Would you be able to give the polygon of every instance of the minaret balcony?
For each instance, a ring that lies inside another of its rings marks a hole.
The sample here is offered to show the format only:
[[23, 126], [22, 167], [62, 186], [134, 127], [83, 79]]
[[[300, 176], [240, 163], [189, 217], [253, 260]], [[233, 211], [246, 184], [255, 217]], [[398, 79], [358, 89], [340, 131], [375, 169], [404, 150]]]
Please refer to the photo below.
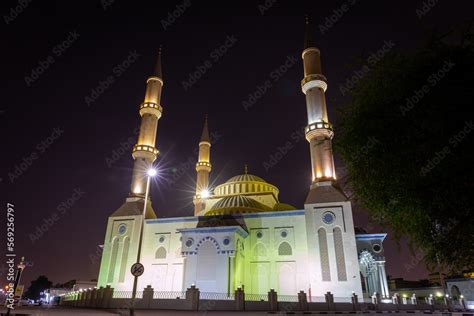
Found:
[[204, 170], [210, 172], [212, 167], [211, 163], [202, 161], [200, 161], [196, 163], [196, 171]]
[[314, 87], [321, 88], [325, 93], [327, 89], [327, 80], [325, 76], [320, 74], [309, 74], [301, 81], [301, 85], [303, 93], [306, 94], [306, 93], [309, 89], [316, 88]]
[[152, 146], [136, 144], [133, 148], [132, 151], [132, 156], [135, 158], [139, 156], [149, 156], [154, 160], [159, 153], [159, 150]]
[[162, 107], [158, 104], [151, 102], [143, 102], [140, 106], [140, 115], [142, 116], [146, 113], [154, 115], [160, 118], [162, 114]]
[[305, 132], [306, 138], [308, 141], [315, 136], [317, 136], [322, 135], [327, 137], [332, 138], [334, 134], [332, 125], [331, 123], [322, 121], [323, 122], [317, 122], [310, 124], [306, 127], [305, 128]]

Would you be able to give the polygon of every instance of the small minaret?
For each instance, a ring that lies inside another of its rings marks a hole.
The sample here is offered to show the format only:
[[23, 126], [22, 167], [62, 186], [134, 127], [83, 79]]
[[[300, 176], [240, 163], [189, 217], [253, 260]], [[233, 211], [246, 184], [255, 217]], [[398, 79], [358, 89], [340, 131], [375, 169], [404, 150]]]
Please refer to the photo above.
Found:
[[198, 161], [196, 165], [197, 176], [196, 185], [196, 193], [193, 202], [195, 206], [194, 215], [198, 216], [200, 212], [205, 209], [205, 199], [210, 195], [209, 188], [209, 175], [211, 171], [212, 167], [210, 160], [210, 148], [211, 146], [208, 128], [208, 120], [206, 116], [203, 129], [201, 137], [199, 144], [199, 148]]
[[311, 30], [311, 26], [306, 16], [305, 44], [302, 56], [304, 67], [304, 78], [301, 83], [302, 90], [306, 97], [308, 124], [305, 130], [305, 135], [307, 140], [310, 144], [312, 179], [311, 189], [315, 188], [319, 183], [332, 183], [336, 179], [332, 148], [332, 144], [333, 130], [328, 118], [325, 95], [327, 87], [327, 78], [322, 74], [320, 58], [320, 51], [315, 46]]
[[134, 163], [132, 179], [130, 196], [144, 197], [146, 188], [147, 178], [146, 172], [150, 168], [157, 157], [159, 152], [155, 145], [158, 121], [162, 114], [162, 108], [160, 103], [163, 84], [161, 64], [161, 48], [160, 48], [156, 64], [152, 75], [148, 77], [145, 95], [143, 103], [141, 103], [139, 112], [141, 116], [141, 122], [138, 140], [132, 151], [132, 155], [134, 159]]

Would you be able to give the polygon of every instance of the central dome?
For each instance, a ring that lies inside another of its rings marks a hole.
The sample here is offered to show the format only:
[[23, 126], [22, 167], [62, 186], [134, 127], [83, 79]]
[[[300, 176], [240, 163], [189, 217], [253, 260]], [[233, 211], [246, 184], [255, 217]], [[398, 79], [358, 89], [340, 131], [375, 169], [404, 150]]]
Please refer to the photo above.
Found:
[[225, 196], [239, 194], [271, 193], [277, 198], [279, 192], [278, 188], [259, 177], [251, 174], [246, 173], [244, 174], [238, 175], [231, 178], [222, 184], [217, 186], [214, 190], [214, 194], [218, 196]]
[[267, 182], [263, 179], [257, 176], [250, 174], [242, 174], [230, 178], [224, 183], [239, 182], [262, 182], [266, 183]]

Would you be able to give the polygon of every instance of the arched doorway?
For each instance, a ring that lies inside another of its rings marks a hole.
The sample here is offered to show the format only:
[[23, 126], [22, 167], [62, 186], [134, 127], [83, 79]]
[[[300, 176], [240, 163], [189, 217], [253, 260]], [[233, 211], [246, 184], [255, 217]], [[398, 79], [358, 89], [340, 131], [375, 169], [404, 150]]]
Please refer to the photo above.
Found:
[[217, 271], [215, 266], [217, 261], [217, 249], [215, 245], [210, 241], [204, 241], [200, 246], [198, 250], [197, 257], [196, 285], [200, 290], [202, 292], [216, 292], [216, 271]]

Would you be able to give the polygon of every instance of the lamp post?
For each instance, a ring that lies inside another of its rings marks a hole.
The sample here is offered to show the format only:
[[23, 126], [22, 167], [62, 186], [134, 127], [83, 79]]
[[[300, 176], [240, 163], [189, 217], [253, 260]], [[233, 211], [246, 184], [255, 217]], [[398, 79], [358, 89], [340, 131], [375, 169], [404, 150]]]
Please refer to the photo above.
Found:
[[[17, 271], [15, 280], [13, 288], [13, 299], [12, 308], [8, 307], [7, 306], [7, 311], [6, 315], [10, 315], [11, 308], [12, 310], [13, 308], [14, 302], [16, 289], [20, 281], [22, 272], [25, 269], [26, 265], [24, 262], [24, 257], [22, 257], [21, 260], [17, 266]], [[8, 294], [7, 297], [8, 299]]]
[[[150, 181], [152, 177], [156, 176], [157, 172], [156, 169], [151, 168], [146, 171], [147, 177], [147, 181], [145, 193], [144, 204], [142, 215], [142, 224], [140, 230], [139, 242], [138, 246], [137, 257], [137, 263], [140, 263], [141, 255], [141, 251], [143, 236], [143, 232], [145, 223], [145, 219], [148, 199], [150, 186]], [[130, 316], [133, 316], [134, 314], [135, 301], [137, 288], [138, 279], [139, 275], [134, 275], [134, 281], [133, 285], [131, 303], [130, 312]]]

